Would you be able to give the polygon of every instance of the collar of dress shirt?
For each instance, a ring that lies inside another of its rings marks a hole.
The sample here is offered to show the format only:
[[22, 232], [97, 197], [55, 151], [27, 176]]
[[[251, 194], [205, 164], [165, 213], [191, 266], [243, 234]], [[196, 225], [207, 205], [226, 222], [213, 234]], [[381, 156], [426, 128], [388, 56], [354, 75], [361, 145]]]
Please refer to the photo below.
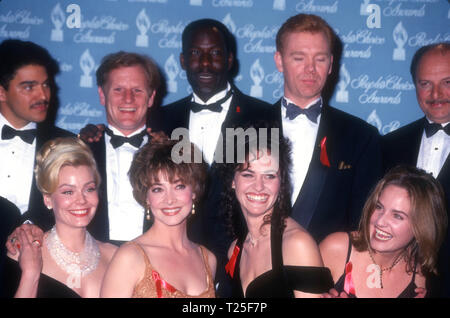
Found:
[[[450, 125], [450, 120], [449, 122], [441, 123], [442, 127], [446, 127], [449, 123]], [[435, 122], [431, 121], [427, 116], [426, 119], [430, 124], [434, 123]]]
[[[305, 108], [305, 109], [310, 107], [319, 101], [323, 97], [319, 97], [308, 104]], [[286, 118], [286, 107], [281, 106], [282, 115], [282, 119], [285, 120], [290, 120]], [[289, 103], [295, 104], [293, 101], [288, 98], [284, 96], [282, 97]], [[321, 114], [320, 113], [317, 119], [317, 125], [319, 124], [321, 116]], [[298, 116], [293, 120], [294, 122], [297, 118], [301, 118], [302, 117]], [[321, 108], [323, 107], [323, 101], [322, 99]], [[314, 124], [313, 122], [310, 123]]]
[[23, 130], [34, 129], [38, 126], [37, 125], [35, 122], [31, 122], [21, 128], [15, 128], [0, 112], [0, 132], [4, 125], [7, 125], [17, 130]]
[[206, 105], [213, 103], [214, 103], [222, 98], [226, 97], [225, 96], [231, 88], [231, 86], [228, 82], [227, 84], [227, 88], [226, 89], [219, 92], [212, 96], [206, 103], [202, 100], [194, 93], [193, 94], [193, 101], [199, 104]]
[[[126, 136], [116, 128], [111, 125], [108, 124], [108, 128], [110, 128], [115, 135], [121, 136], [125, 137]], [[132, 133], [126, 137], [131, 137], [140, 133], [145, 129], [146, 129], [146, 127], [145, 125], [143, 126]]]

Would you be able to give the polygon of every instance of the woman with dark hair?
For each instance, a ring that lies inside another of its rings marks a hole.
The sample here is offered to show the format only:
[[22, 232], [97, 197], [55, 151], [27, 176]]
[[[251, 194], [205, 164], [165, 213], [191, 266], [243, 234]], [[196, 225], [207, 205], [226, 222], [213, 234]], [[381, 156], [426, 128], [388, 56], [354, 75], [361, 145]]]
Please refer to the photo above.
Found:
[[446, 232], [447, 220], [443, 191], [440, 185], [431, 175], [414, 167], [398, 166], [389, 171], [377, 185], [369, 197], [364, 207], [358, 231], [350, 233], [332, 233], [319, 245], [325, 266], [330, 268], [336, 286], [325, 297], [381, 297], [385, 298], [398, 297], [403, 298], [424, 297], [427, 292], [425, 288], [428, 275], [437, 274], [436, 265], [438, 252]]
[[[273, 128], [269, 135], [266, 128], [257, 129], [250, 126], [245, 132], [245, 143], [236, 142], [234, 163], [222, 164], [221, 171], [225, 185], [223, 197], [224, 209], [230, 226], [230, 230], [236, 239], [229, 249], [229, 262], [226, 269], [232, 279], [234, 297], [318, 297], [333, 285], [329, 270], [324, 267], [318, 248], [314, 240], [301, 226], [288, 216], [290, 212], [291, 183], [289, 178], [290, 160], [289, 147], [285, 139], [279, 139], [277, 129]], [[239, 156], [245, 160], [238, 160]]]
[[[215, 297], [214, 278], [216, 267], [216, 258], [211, 252], [189, 240], [187, 233], [187, 223], [189, 216], [195, 213], [195, 205], [200, 201], [204, 191], [206, 176], [206, 163], [196, 163], [195, 158], [201, 158], [201, 153], [190, 142], [186, 148], [179, 148], [176, 142], [163, 137], [155, 138], [136, 152], [130, 168], [129, 175], [134, 197], [146, 210], [146, 216], [152, 223], [150, 229], [132, 241], [121, 246], [115, 255], [106, 272], [101, 292], [102, 297], [170, 298], [207, 297]], [[176, 163], [174, 157], [180, 156], [188, 160]]]

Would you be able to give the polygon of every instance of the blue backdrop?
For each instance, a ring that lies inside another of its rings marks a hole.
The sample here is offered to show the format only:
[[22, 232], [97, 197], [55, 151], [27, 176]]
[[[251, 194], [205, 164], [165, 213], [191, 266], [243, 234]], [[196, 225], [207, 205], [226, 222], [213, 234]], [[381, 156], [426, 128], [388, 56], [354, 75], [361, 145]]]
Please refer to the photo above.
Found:
[[330, 103], [336, 107], [361, 118], [376, 126], [383, 135], [422, 116], [416, 100], [414, 86], [409, 74], [409, 65], [414, 52], [423, 45], [443, 41], [450, 41], [450, 6], [448, 0], [77, 0], [0, 0], [0, 41], [10, 37], [33, 41], [47, 48], [59, 62], [62, 70], [58, 78], [60, 104], [56, 124], [61, 127], [76, 132], [87, 123], [105, 122], [104, 109], [99, 103], [95, 80], [95, 71], [104, 55], [120, 50], [133, 51], [150, 55], [159, 65], [164, 74], [168, 93], [163, 100], [163, 104], [167, 104], [192, 92], [179, 63], [182, 29], [192, 20], [208, 17], [222, 21], [236, 37], [240, 69], [235, 79], [236, 85], [246, 93], [273, 103], [283, 95], [283, 77], [276, 69], [273, 60], [276, 33], [281, 24], [289, 17], [298, 13], [311, 13], [323, 17], [335, 30], [341, 39], [343, 48], [337, 84]]

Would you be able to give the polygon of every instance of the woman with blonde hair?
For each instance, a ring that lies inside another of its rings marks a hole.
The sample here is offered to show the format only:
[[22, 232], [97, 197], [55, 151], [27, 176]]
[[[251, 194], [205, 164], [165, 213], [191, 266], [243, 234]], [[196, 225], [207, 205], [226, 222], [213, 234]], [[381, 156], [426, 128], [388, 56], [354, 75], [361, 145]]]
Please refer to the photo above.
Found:
[[56, 138], [45, 143], [36, 156], [36, 163], [35, 172], [37, 185], [43, 196], [44, 202], [48, 209], [53, 211], [55, 219], [55, 225], [51, 230], [45, 233], [42, 241], [33, 235], [36, 229], [29, 231], [19, 228], [14, 234], [11, 240], [19, 250], [15, 255], [8, 253], [9, 258], [7, 263], [8, 281], [4, 287], [12, 296], [21, 297], [98, 297], [105, 270], [116, 249], [113, 245], [96, 241], [86, 229], [95, 214], [99, 200], [97, 190], [101, 180], [97, 168], [96, 163], [90, 150], [80, 139], [70, 138]]
[[403, 298], [422, 297], [431, 291], [426, 289], [427, 278], [437, 273], [436, 266], [439, 249], [445, 236], [447, 225], [447, 216], [442, 187], [432, 176], [414, 167], [398, 166], [389, 171], [377, 185], [369, 197], [364, 207], [358, 231], [350, 233], [332, 233], [319, 245], [325, 266], [330, 268], [335, 284], [334, 288], [324, 297], [381, 297], [386, 298], [399, 297]]

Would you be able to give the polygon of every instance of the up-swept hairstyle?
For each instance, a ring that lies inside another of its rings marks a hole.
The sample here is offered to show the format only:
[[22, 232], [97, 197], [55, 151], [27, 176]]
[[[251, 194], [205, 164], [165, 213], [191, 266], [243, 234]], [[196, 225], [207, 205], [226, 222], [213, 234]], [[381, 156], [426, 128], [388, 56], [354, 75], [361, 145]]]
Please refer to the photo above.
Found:
[[103, 87], [108, 80], [108, 77], [111, 71], [122, 67], [141, 66], [145, 73], [148, 85], [149, 93], [151, 93], [159, 88], [160, 84], [160, 75], [159, 70], [155, 62], [148, 56], [130, 52], [119, 51], [105, 56], [96, 72], [96, 76], [97, 86]]
[[90, 149], [82, 140], [74, 137], [59, 137], [52, 140], [47, 141], [38, 152], [36, 156], [35, 176], [37, 186], [41, 193], [48, 195], [54, 193], [58, 186], [59, 174], [62, 167], [67, 166], [72, 166], [76, 167], [81, 166], [87, 166], [94, 172], [94, 180], [97, 187], [100, 185], [101, 179], [98, 171], [96, 162]]
[[[147, 193], [152, 184], [159, 182], [159, 177], [161, 174], [166, 177], [172, 183], [179, 179], [184, 183], [190, 185], [195, 195], [195, 203], [200, 201], [204, 193], [207, 175], [207, 167], [204, 161], [200, 163], [188, 162], [175, 163], [172, 159], [172, 150], [178, 141], [169, 139], [166, 137], [154, 138], [135, 153], [128, 175], [133, 189], [133, 196], [140, 205], [147, 209]], [[200, 152], [196, 146], [191, 143], [191, 153]]]
[[50, 82], [54, 82], [54, 77], [59, 71], [59, 67], [58, 63], [49, 53], [46, 49], [32, 42], [13, 39], [9, 39], [3, 41], [0, 45], [0, 84], [4, 89], [8, 90], [10, 81], [14, 78], [18, 69], [28, 65], [36, 65], [43, 66], [46, 70]]
[[[423, 56], [427, 53], [431, 51], [435, 51], [439, 52], [444, 55], [445, 54], [449, 54], [450, 52], [450, 42], [439, 42], [441, 43], [436, 43], [424, 46], [417, 50], [414, 55], [412, 59], [410, 67], [410, 71], [414, 85], [416, 85], [416, 81], [417, 69]], [[450, 55], [449, 58], [450, 60]]]
[[420, 169], [414, 167], [404, 166], [397, 166], [390, 170], [378, 183], [370, 195], [365, 204], [357, 233], [352, 238], [352, 243], [358, 251], [364, 251], [370, 249], [370, 219], [375, 210], [377, 203], [382, 192], [388, 186], [393, 185], [406, 190], [409, 196], [411, 209], [410, 214], [410, 221], [414, 237], [411, 243], [405, 248], [408, 271], [413, 271], [415, 262], [417, 261], [424, 275], [431, 273], [437, 273], [436, 266], [439, 249], [445, 237], [448, 222], [447, 217], [444, 193], [440, 184], [431, 175]]
[[282, 52], [284, 45], [284, 40], [287, 34], [297, 32], [304, 32], [317, 33], [322, 32], [327, 38], [329, 42], [330, 51], [333, 52], [334, 47], [336, 39], [336, 36], [334, 32], [327, 22], [319, 16], [310, 14], [298, 14], [291, 17], [283, 23], [278, 32], [276, 36], [276, 47], [277, 51]]

